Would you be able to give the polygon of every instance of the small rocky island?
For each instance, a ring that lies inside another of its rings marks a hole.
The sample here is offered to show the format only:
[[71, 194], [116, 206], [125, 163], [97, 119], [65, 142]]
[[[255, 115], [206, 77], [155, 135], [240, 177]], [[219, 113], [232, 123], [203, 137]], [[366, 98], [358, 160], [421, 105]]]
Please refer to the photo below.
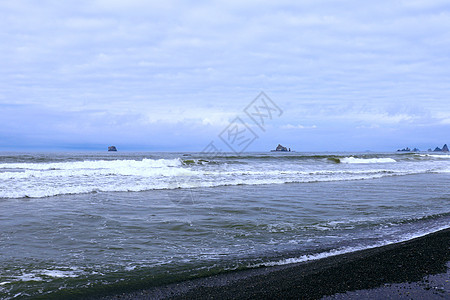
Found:
[[[445, 145], [441, 148], [437, 147], [432, 151], [435, 152], [449, 152], [449, 150], [447, 144], [443, 144]], [[431, 152], [430, 150], [432, 149], [429, 149], [430, 153]]]
[[108, 151], [117, 151], [117, 148], [114, 146], [109, 146], [108, 149]]
[[397, 152], [419, 152], [421, 151], [417, 148], [412, 149], [412, 150], [408, 147], [405, 148], [397, 150]]
[[288, 148], [283, 146], [280, 144], [279, 143], [275, 150], [271, 150], [271, 152], [289, 152], [291, 151], [290, 147], [288, 150]]
[[[449, 148], [448, 148], [447, 144], [443, 144], [445, 145], [441, 148], [437, 147], [433, 150], [430, 148], [429, 147], [428, 152], [449, 152]], [[419, 152], [421, 151], [417, 148], [412, 149], [412, 150], [408, 147], [405, 148], [396, 150], [398, 151], [396, 152]]]

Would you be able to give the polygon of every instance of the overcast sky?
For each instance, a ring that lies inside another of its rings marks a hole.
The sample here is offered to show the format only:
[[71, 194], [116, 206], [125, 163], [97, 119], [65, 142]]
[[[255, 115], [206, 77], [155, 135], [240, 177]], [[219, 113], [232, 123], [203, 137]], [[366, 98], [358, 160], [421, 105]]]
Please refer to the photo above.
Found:
[[[220, 135], [237, 116], [258, 136], [246, 150], [251, 151], [274, 149], [279, 142], [298, 151], [388, 151], [407, 146], [425, 149], [450, 143], [450, 6], [447, 1], [422, 0], [388, 1], [141, 1], [136, 0], [74, 1], [0, 1], [0, 150], [103, 150], [109, 145], [115, 145], [121, 150], [180, 151], [200, 151], [213, 140], [224, 151], [228, 150]], [[266, 118], [264, 128], [259, 127], [243, 111], [263, 91], [282, 112]]]

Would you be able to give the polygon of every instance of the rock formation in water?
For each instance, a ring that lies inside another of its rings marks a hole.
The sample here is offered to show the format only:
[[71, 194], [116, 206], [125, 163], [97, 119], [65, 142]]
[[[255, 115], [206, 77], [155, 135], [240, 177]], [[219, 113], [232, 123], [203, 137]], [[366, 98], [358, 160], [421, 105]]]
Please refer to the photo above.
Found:
[[287, 147], [285, 147], [280, 144], [279, 143], [275, 150], [272, 151], [281, 151], [286, 152], [288, 151]]
[[[447, 144], [443, 144], [445, 145], [441, 148], [437, 147], [432, 151], [435, 152], [449, 152], [449, 150]], [[431, 151], [431, 149], [428, 150]]]
[[416, 148], [413, 148], [412, 150], [408, 147], [405, 148], [396, 150], [398, 151], [396, 152], [420, 152], [420, 149]]
[[108, 149], [108, 151], [117, 151], [117, 148], [114, 146], [109, 146]]

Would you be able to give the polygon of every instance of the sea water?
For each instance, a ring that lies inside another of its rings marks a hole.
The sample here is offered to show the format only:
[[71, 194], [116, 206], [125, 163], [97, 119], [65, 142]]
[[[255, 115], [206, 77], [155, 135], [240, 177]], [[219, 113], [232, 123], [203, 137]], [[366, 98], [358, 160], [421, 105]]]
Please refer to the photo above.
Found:
[[269, 153], [222, 154], [214, 157], [201, 153], [0, 153], [0, 299], [31, 297], [42, 295], [94, 295], [114, 291], [125, 291], [234, 270], [301, 262], [406, 240], [450, 227], [450, 155], [431, 153]]

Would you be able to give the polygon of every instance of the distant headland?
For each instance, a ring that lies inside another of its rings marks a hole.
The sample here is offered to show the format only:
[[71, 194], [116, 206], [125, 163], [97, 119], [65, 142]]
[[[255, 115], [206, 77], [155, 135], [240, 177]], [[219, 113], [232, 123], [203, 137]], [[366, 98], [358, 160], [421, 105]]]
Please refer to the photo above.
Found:
[[117, 148], [114, 146], [109, 146], [108, 149], [108, 151], [117, 151]]
[[[429, 147], [428, 152], [449, 152], [449, 148], [448, 148], [447, 144], [443, 144], [445, 145], [441, 148], [437, 147], [433, 150], [430, 148]], [[419, 152], [421, 151], [417, 148], [412, 149], [412, 150], [408, 147], [405, 148], [396, 150], [398, 151], [396, 152]]]

